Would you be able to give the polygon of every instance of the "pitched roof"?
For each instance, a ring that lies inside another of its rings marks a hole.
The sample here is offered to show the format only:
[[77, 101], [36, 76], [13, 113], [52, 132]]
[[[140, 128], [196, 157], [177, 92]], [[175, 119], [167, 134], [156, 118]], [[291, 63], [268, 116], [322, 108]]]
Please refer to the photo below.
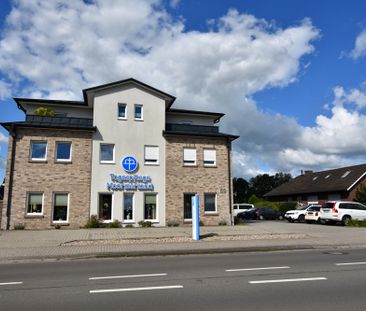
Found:
[[294, 195], [325, 192], [338, 191], [350, 191], [362, 178], [366, 176], [366, 164], [357, 165], [324, 171], [316, 172], [307, 172], [272, 190], [263, 196], [267, 197], [289, 195]]

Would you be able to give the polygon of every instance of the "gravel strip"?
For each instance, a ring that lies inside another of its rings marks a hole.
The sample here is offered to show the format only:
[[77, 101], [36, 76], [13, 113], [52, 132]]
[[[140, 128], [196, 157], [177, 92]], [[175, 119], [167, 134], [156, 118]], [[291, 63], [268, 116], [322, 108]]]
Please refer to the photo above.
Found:
[[[133, 244], [140, 244], [163, 243], [179, 243], [196, 242], [198, 241], [193, 241], [191, 237], [165, 237], [163, 238], [146, 238], [110, 239], [84, 240], [76, 241], [72, 241], [60, 244], [63, 246], [79, 246], [102, 245], [110, 245]], [[309, 236], [305, 234], [285, 234], [264, 234], [256, 235], [252, 234], [240, 235], [207, 235], [201, 236], [201, 241], [222, 241], [255, 240], [262, 240], [285, 239], [301, 239]]]

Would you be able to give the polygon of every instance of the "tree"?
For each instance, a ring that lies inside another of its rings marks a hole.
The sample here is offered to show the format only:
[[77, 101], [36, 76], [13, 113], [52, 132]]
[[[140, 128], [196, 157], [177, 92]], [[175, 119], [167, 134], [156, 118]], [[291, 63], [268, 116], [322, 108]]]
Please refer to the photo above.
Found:
[[34, 112], [35, 115], [40, 116], [48, 116], [52, 117], [55, 116], [55, 112], [51, 108], [43, 107], [38, 107]]
[[359, 202], [363, 204], [366, 204], [366, 185], [363, 185], [359, 187], [358, 188], [355, 195], [355, 201]]
[[249, 187], [249, 183], [243, 178], [234, 178], [233, 181], [233, 187], [234, 203], [242, 203], [247, 202], [247, 199]]

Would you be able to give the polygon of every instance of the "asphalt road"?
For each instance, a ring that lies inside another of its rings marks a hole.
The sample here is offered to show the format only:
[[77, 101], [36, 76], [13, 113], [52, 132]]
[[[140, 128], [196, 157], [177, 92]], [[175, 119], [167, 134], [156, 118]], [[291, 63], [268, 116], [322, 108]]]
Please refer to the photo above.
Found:
[[255, 253], [238, 253], [232, 254], [152, 257], [33, 263], [6, 264], [0, 265], [0, 310], [90, 310], [261, 310], [281, 311], [292, 310], [366, 310], [366, 249], [341, 251], [298, 251]]

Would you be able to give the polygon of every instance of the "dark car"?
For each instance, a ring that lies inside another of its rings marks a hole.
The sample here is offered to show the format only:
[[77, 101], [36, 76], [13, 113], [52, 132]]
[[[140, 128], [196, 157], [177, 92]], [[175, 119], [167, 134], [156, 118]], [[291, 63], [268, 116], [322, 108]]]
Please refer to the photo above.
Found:
[[272, 208], [268, 207], [256, 207], [247, 210], [236, 215], [237, 222], [245, 220], [255, 220], [259, 219], [264, 220], [264, 219], [269, 220], [283, 219], [283, 214], [276, 210]]

